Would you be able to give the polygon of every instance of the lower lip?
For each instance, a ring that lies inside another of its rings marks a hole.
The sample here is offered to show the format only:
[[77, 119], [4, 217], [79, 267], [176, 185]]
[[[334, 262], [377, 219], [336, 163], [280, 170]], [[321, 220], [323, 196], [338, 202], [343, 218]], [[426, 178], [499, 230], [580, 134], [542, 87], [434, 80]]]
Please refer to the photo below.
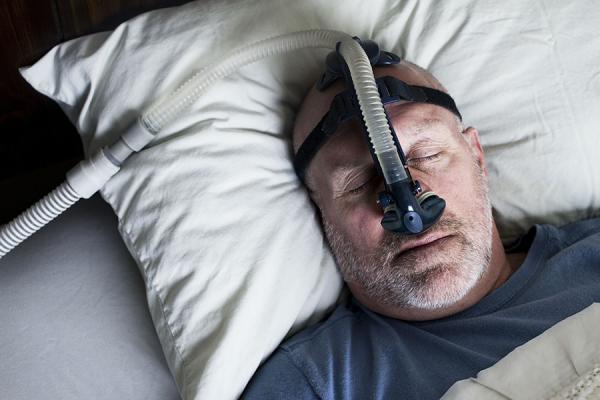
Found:
[[435, 240], [426, 244], [411, 248], [400, 253], [399, 256], [412, 252], [416, 252], [421, 250], [425, 250], [427, 249], [435, 246], [444, 244], [451, 239], [451, 235], [449, 236], [443, 237]]

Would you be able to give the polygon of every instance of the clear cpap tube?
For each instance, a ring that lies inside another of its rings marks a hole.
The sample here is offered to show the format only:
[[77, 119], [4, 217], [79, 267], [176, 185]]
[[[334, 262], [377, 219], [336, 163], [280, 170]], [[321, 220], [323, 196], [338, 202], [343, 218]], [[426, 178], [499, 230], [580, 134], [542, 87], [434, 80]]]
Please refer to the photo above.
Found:
[[266, 57], [302, 48], [335, 48], [339, 42], [339, 50], [349, 68], [365, 123], [386, 180], [389, 184], [408, 178], [395, 147], [375, 82], [369, 59], [358, 42], [346, 33], [327, 30], [308, 30], [269, 38], [235, 51], [219, 63], [198, 72], [167, 96], [156, 101], [115, 143], [100, 150], [88, 159], [84, 160], [67, 173], [67, 180], [52, 192], [12, 221], [0, 229], [0, 259], [24, 240], [63, 212], [81, 198], [89, 198], [105, 184], [119, 169], [123, 161], [134, 152], [140, 150], [153, 139], [163, 127], [178, 117], [214, 83], [245, 65]]
[[155, 133], [178, 116], [194, 102], [198, 99], [202, 92], [219, 79], [230, 74], [242, 66], [266, 57], [297, 49], [310, 47], [319, 48], [335, 48], [340, 41], [340, 52], [347, 64], [356, 90], [359, 103], [372, 143], [388, 184], [408, 178], [395, 146], [380, 97], [376, 86], [371, 64], [361, 45], [346, 33], [326, 30], [313, 30], [293, 33], [260, 41], [249, 47], [235, 51], [220, 63], [209, 69], [197, 73], [166, 98], [156, 102], [141, 116], [140, 124], [149, 131]]
[[159, 131], [167, 124], [175, 119], [200, 97], [202, 93], [218, 80], [230, 74], [243, 66], [269, 56], [285, 53], [293, 50], [310, 47], [317, 48], [333, 48], [338, 41], [349, 36], [340, 32], [321, 30], [313, 30], [294, 33], [267, 39], [257, 42], [251, 46], [236, 50], [219, 63], [197, 72], [172, 93], [154, 103], [141, 117], [141, 124], [149, 131], [155, 133]]
[[375, 81], [371, 64], [362, 47], [352, 40], [356, 45], [344, 40], [339, 50], [347, 64], [356, 92], [360, 107], [370, 139], [384, 176], [386, 183], [390, 185], [396, 182], [408, 179], [405, 169], [393, 140], [392, 135]]

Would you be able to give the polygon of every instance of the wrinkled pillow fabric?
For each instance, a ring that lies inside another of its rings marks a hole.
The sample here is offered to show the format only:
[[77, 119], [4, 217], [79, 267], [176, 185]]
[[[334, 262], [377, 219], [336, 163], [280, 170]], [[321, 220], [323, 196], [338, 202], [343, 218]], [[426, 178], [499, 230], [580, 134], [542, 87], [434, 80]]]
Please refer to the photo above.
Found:
[[[237, 47], [267, 37], [305, 29], [326, 28], [376, 40], [385, 48], [431, 70], [446, 86], [457, 102], [467, 124], [479, 128], [486, 155], [495, 218], [505, 243], [513, 240], [534, 222], [562, 223], [594, 215], [600, 208], [600, 136], [600, 70], [598, 62], [600, 3], [580, 2], [462, 0], [443, 4], [433, 1], [365, 1], [217, 0], [196, 2], [143, 14], [108, 32], [86, 36], [57, 46], [22, 74], [34, 88], [57, 101], [80, 133], [87, 153], [114, 140], [151, 103], [193, 73]], [[291, 162], [291, 129], [294, 113], [303, 96], [322, 70], [326, 50], [304, 50], [251, 64], [217, 83], [181, 118], [163, 130], [147, 148], [131, 157], [100, 192], [118, 216], [120, 233], [144, 276], [149, 307], [171, 370], [184, 398], [236, 398], [260, 364], [286, 336], [322, 318], [334, 305], [343, 286], [310, 200], [294, 174]]]

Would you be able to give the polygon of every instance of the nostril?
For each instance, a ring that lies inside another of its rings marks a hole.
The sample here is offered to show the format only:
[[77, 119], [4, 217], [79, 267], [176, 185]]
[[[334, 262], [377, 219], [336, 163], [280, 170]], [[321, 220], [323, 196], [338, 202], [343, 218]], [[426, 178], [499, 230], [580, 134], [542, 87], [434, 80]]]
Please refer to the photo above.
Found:
[[435, 193], [431, 192], [432, 191], [428, 191], [420, 194], [417, 198], [418, 201], [420, 205], [423, 205], [427, 199], [433, 196], [436, 196]]

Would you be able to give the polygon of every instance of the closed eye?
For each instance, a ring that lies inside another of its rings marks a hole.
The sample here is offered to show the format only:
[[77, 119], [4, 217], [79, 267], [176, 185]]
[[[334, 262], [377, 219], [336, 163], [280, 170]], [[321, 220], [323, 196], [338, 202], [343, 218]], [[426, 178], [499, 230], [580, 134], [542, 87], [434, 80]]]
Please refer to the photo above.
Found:
[[368, 188], [378, 175], [376, 174], [370, 176], [370, 177], [366, 182], [359, 186], [353, 189], [347, 190], [346, 193], [351, 195], [358, 194], [362, 192]]
[[368, 181], [362, 185], [354, 189], [348, 190], [347, 193], [350, 194], [357, 194], [361, 192], [365, 189], [366, 189], [368, 185], [370, 182], [370, 180]]
[[432, 161], [440, 157], [442, 153], [437, 153], [435, 154], [423, 157], [412, 158], [408, 160], [407, 159], [407, 163], [417, 164], [417, 165], [425, 162]]

